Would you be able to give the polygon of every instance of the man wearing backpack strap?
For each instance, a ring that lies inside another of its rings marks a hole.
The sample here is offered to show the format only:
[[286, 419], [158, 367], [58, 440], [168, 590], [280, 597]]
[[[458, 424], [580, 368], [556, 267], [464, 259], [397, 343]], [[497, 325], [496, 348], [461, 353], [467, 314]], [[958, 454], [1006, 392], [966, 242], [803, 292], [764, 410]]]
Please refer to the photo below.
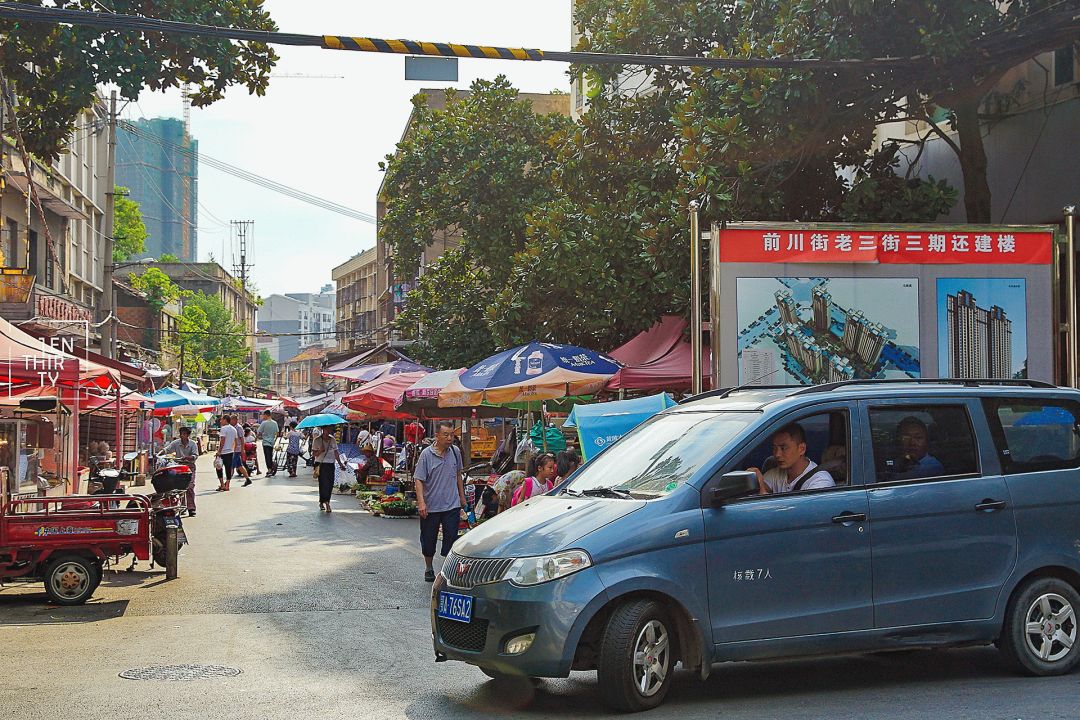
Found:
[[454, 424], [450, 421], [440, 421], [436, 427], [435, 442], [420, 454], [414, 474], [416, 485], [417, 503], [420, 516], [420, 543], [425, 562], [425, 580], [433, 583], [435, 579], [433, 562], [439, 528], [442, 527], [443, 537], [441, 554], [445, 559], [457, 538], [461, 511], [465, 504], [462, 457], [458, 448], [453, 445], [454, 435]]

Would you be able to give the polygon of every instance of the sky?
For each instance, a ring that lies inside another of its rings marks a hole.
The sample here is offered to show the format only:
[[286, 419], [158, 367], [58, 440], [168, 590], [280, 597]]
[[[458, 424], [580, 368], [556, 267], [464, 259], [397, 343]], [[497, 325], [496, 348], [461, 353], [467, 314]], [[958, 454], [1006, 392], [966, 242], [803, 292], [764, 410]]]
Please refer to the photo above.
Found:
[[[566, 64], [460, 59], [458, 84], [405, 81], [403, 56], [277, 46], [280, 59], [273, 73], [341, 76], [345, 79], [273, 78], [266, 96], [250, 96], [244, 88], [233, 88], [224, 99], [207, 108], [192, 108], [191, 127], [201, 153], [289, 186], [375, 216], [376, 193], [382, 177], [377, 163], [394, 150], [411, 110], [410, 98], [423, 87], [467, 87], [473, 80], [505, 74], [521, 92], [569, 91]], [[375, 244], [376, 227], [263, 189], [202, 164], [199, 169], [199, 260], [214, 258], [232, 272], [236, 246], [228, 225], [231, 220], [254, 220], [253, 241], [249, 235], [251, 274], [260, 293], [315, 292], [331, 281], [332, 268]], [[464, 3], [429, 0], [407, 0], [395, 3], [318, 0], [265, 0], [265, 5], [283, 32], [342, 35], [561, 50], [569, 50], [571, 0], [534, 2], [474, 0]], [[180, 90], [164, 93], [145, 92], [122, 110], [123, 118], [182, 117]]]

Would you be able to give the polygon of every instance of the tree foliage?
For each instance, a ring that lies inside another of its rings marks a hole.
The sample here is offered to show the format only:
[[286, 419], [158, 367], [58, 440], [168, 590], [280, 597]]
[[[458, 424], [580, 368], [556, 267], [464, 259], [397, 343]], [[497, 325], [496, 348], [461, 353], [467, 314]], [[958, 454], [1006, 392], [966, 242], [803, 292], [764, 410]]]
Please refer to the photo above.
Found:
[[117, 186], [114, 190], [114, 198], [113, 262], [120, 262], [145, 251], [145, 243], [147, 232], [138, 203], [128, 197], [128, 188]]
[[177, 301], [187, 293], [172, 281], [170, 277], [158, 268], [149, 266], [141, 275], [131, 274], [129, 278], [132, 287], [144, 294], [148, 305], [159, 313], [165, 306]]
[[[90, 27], [10, 21], [0, 21], [0, 72], [12, 83], [19, 100], [19, 120], [30, 152], [45, 160], [54, 160], [63, 149], [81, 111], [92, 106], [99, 83], [115, 85], [124, 98], [135, 100], [143, 89], [160, 90], [192, 84], [191, 104], [200, 108], [221, 99], [230, 86], [244, 86], [253, 94], [264, 95], [277, 54], [266, 44], [197, 36], [165, 35], [151, 32], [110, 30]], [[271, 31], [278, 29], [258, 0], [109, 0], [108, 8], [116, 13], [147, 16], [161, 19]], [[65, 0], [55, 5], [81, 10], [100, 11], [103, 5], [97, 0]], [[28, 5], [45, 6], [43, 0], [18, 0]]]
[[[880, 172], [887, 166], [868, 155], [878, 123], [903, 119], [919, 120], [956, 150], [964, 176], [966, 210], [970, 222], [990, 222], [990, 194], [978, 112], [980, 103], [1007, 70], [1026, 59], [1079, 37], [1076, 21], [1060, 22], [1054, 12], [1069, 13], [1080, 5], [1076, 0], [1026, 0], [1004, 4], [993, 0], [819, 0], [747, 0], [736, 3], [661, 2], [657, 0], [579, 0], [574, 17], [584, 35], [580, 49], [732, 57], [783, 57], [832, 59], [915, 58], [888, 68], [711, 70], [660, 67], [632, 77], [639, 83], [646, 78], [656, 93], [675, 98], [675, 120], [684, 142], [681, 160], [700, 193], [716, 195], [718, 188], [733, 188], [738, 201], [732, 211], [784, 208], [789, 219], [812, 219], [819, 212], [832, 217], [843, 202], [833, 169], [838, 166]], [[626, 79], [625, 68], [611, 67], [587, 71], [594, 91], [601, 94]], [[930, 180], [925, 189], [932, 199], [940, 196], [940, 185]], [[947, 108], [948, 125], [942, 128], [937, 117], [941, 108]], [[923, 186], [909, 182], [909, 190], [922, 191]]]
[[1010, 67], [1077, 34], [1080, 21], [1060, 22], [1061, 0], [959, 0], [943, 5], [937, 0], [743, 0], [731, 4], [672, 0], [578, 0], [574, 18], [583, 32], [579, 50], [658, 54], [841, 59], [910, 58], [902, 63], [839, 69], [810, 68], [709, 70], [667, 67], [639, 69], [605, 66], [582, 69], [591, 98], [587, 114], [575, 125], [562, 118], [537, 118], [504, 80], [478, 84], [437, 112], [419, 102], [410, 134], [387, 161], [385, 237], [393, 247], [397, 279], [412, 278], [425, 245], [445, 237], [460, 240], [460, 248], [424, 272], [396, 325], [419, 339], [416, 352], [426, 363], [445, 366], [470, 364], [495, 349], [538, 338], [609, 349], [667, 312], [686, 312], [689, 303], [687, 217], [690, 199], [704, 201], [702, 222], [744, 220], [824, 222], [930, 222], [953, 209], [959, 193], [944, 180], [917, 177], [895, 141], [880, 141], [878, 128], [884, 122], [918, 120], [923, 137], [940, 136], [956, 150], [963, 170], [967, 215], [971, 222], [990, 222], [990, 202], [978, 115], [979, 102]]
[[556, 149], [547, 141], [555, 131], [569, 127], [569, 118], [556, 115], [537, 115], [503, 76], [493, 81], [477, 80], [466, 95], [448, 91], [445, 111], [428, 108], [426, 95], [415, 96], [412, 130], [380, 167], [387, 173], [383, 188], [389, 200], [381, 231], [395, 249], [395, 270], [400, 278], [415, 275], [425, 246], [444, 236], [459, 237], [467, 259], [502, 274], [510, 270], [512, 254], [525, 245], [527, 213], [556, 194], [551, 178]]
[[393, 246], [397, 279], [410, 277], [425, 246], [448, 235], [461, 243], [423, 273], [395, 325], [417, 341], [410, 352], [427, 364], [445, 367], [470, 365], [498, 349], [538, 339], [608, 349], [652, 324], [662, 313], [688, 311], [687, 201], [692, 197], [709, 196], [712, 214], [748, 213], [743, 217], [804, 220], [863, 219], [875, 212], [929, 219], [950, 208], [956, 197], [946, 185], [896, 177], [894, 155], [884, 151], [862, 162], [848, 182], [828, 162], [782, 164], [756, 174], [752, 164], [694, 151], [679, 114], [687, 111], [684, 89], [630, 96], [598, 93], [581, 122], [535, 115], [504, 80], [474, 85], [469, 96], [452, 99], [445, 111], [432, 111], [419, 101], [412, 131], [386, 165], [384, 238]]
[[257, 355], [257, 384], [264, 388], [269, 387], [272, 381], [272, 368], [274, 363], [273, 358], [268, 350], [262, 348]]
[[246, 328], [234, 320], [229, 310], [218, 297], [195, 292], [185, 295], [183, 308], [178, 323], [178, 334], [184, 357], [185, 377], [198, 379], [200, 383], [207, 385], [211, 394], [228, 394], [237, 392], [245, 385], [252, 383], [251, 352], [246, 343]]

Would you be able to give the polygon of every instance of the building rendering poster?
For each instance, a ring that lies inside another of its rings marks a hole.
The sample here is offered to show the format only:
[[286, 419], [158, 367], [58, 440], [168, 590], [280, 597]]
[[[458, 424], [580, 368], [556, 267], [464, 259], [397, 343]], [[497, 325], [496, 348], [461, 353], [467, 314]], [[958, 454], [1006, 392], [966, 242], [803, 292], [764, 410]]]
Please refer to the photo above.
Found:
[[1012, 379], [1028, 377], [1026, 280], [1022, 279], [938, 278], [937, 283], [937, 318], [939, 371], [943, 377]]
[[740, 384], [761, 385], [805, 385], [854, 379], [915, 378], [921, 377], [918, 307], [920, 298], [917, 278], [737, 278], [738, 356]]

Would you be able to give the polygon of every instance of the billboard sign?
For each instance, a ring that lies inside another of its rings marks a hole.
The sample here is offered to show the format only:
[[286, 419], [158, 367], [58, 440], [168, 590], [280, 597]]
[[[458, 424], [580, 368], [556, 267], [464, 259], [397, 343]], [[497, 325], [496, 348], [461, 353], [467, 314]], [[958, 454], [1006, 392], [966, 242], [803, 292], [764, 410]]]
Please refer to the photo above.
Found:
[[719, 266], [712, 269], [713, 291], [719, 295], [719, 316], [713, 319], [719, 342], [717, 386], [813, 384], [854, 379], [889, 379], [946, 377], [1054, 380], [1054, 229], [1049, 227], [965, 227], [932, 225], [860, 226], [746, 223], [713, 229]]

